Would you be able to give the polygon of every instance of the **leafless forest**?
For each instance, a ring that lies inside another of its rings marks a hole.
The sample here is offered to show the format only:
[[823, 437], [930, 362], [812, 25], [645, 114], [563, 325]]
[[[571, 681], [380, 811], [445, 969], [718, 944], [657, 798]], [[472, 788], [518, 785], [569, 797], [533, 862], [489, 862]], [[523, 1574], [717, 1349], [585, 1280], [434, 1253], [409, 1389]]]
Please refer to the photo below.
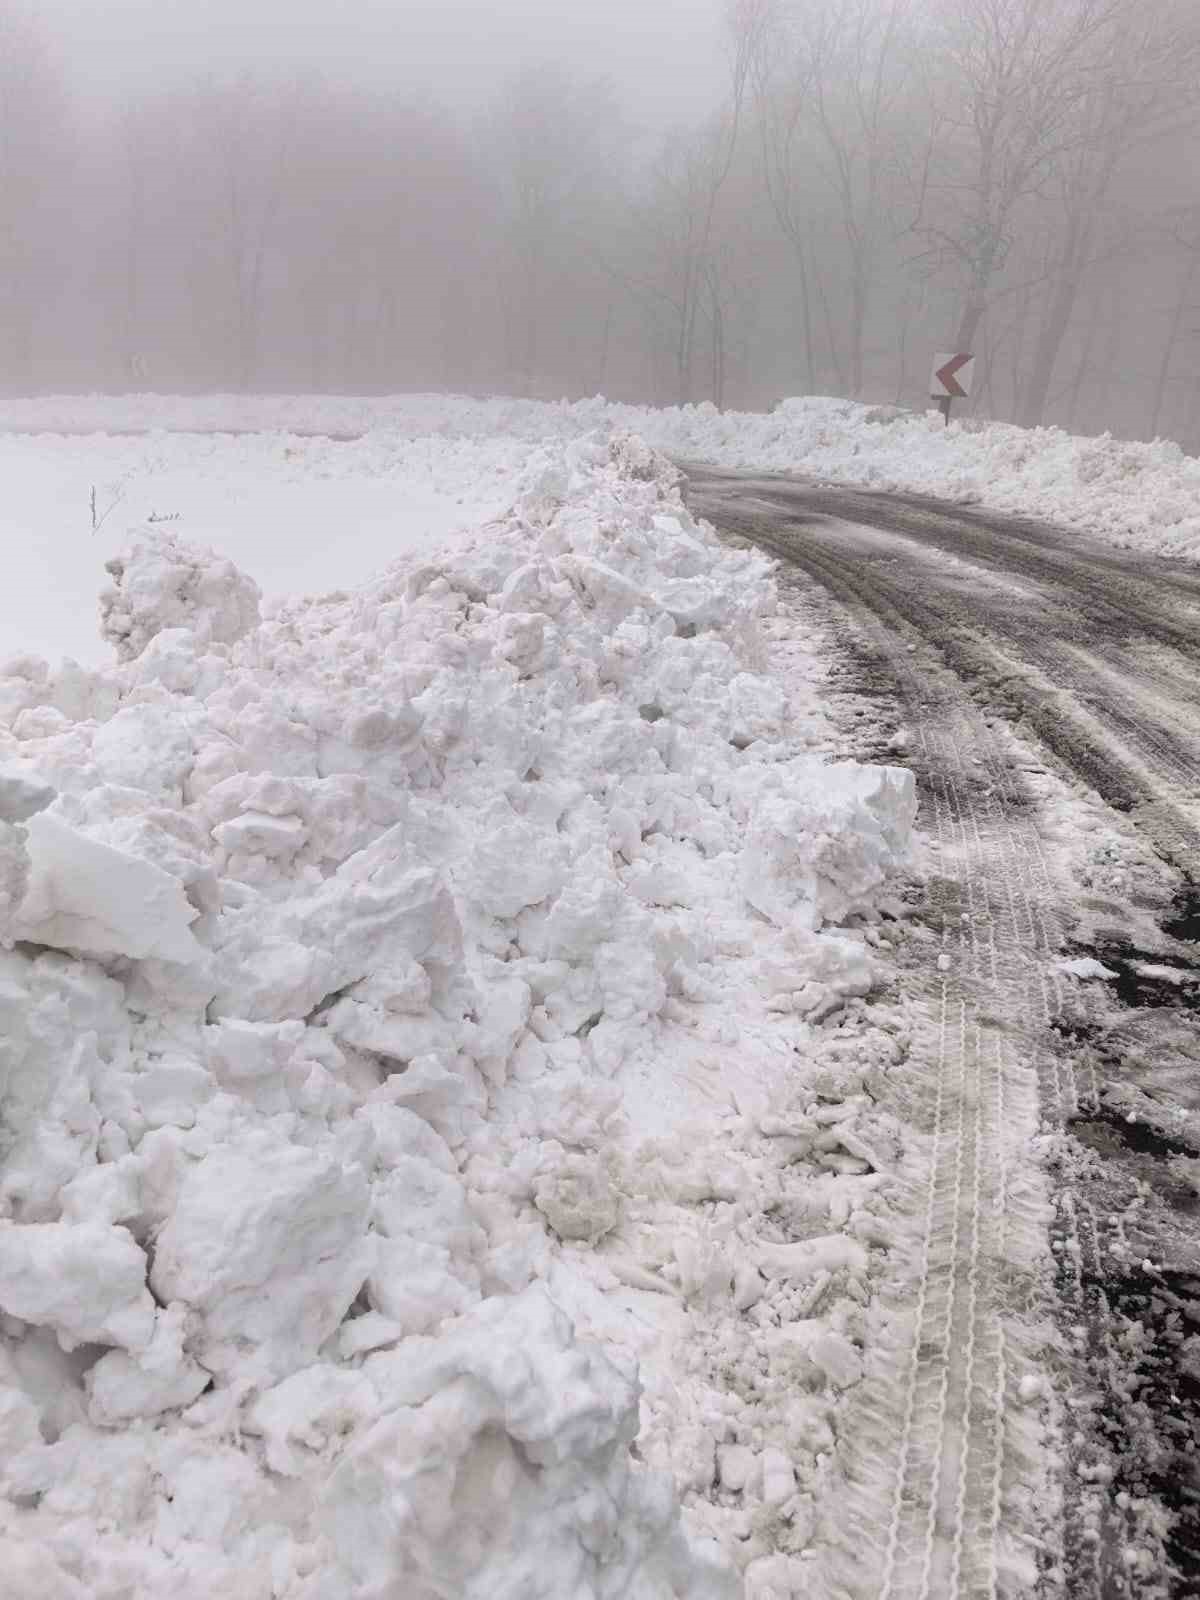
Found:
[[699, 124], [649, 134], [636, 102], [577, 63], [531, 54], [473, 113], [450, 112], [433, 82], [420, 102], [307, 72], [180, 76], [115, 107], [78, 104], [57, 41], [39, 30], [36, 13], [0, 0], [0, 385], [10, 393], [86, 388], [384, 391], [430, 388], [764, 408], [780, 394], [814, 392], [922, 404], [933, 350], [974, 350], [981, 359], [974, 408], [988, 416], [1200, 443], [1200, 15], [1196, 0], [736, 0], [725, 19], [725, 93]]

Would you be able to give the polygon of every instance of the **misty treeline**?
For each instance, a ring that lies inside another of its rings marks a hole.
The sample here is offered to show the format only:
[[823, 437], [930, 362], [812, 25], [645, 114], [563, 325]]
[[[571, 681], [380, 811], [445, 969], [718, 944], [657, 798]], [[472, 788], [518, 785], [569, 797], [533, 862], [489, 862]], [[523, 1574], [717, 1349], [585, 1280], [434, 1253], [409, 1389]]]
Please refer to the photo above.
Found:
[[412, 98], [264, 72], [165, 84], [102, 111], [68, 88], [77, 78], [15, 0], [0, 0], [0, 384], [11, 393], [66, 388], [390, 391], [430, 388], [764, 408], [781, 394], [824, 393], [923, 406], [934, 350], [976, 352], [978, 414], [1200, 443], [1200, 9], [1195, 0], [733, 0], [726, 19], [727, 83], [708, 118], [668, 133], [583, 64], [536, 59], [496, 81], [489, 102], [468, 115]]

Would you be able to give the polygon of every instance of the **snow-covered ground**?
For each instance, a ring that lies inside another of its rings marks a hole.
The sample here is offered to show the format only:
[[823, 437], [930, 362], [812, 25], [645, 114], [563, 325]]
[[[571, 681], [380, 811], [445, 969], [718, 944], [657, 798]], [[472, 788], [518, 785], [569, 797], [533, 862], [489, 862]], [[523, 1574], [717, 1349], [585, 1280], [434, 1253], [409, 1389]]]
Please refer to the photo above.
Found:
[[417, 395], [398, 398], [71, 398], [5, 404], [0, 423], [65, 432], [0, 436], [0, 524], [8, 558], [0, 609], [0, 1569], [5, 1600], [210, 1600], [485, 1600], [825, 1600], [859, 1559], [845, 1511], [861, 1374], [889, 1371], [879, 1293], [905, 1255], [903, 1192], [922, 1142], [881, 1108], [880, 1078], [904, 1074], [918, 1026], [895, 974], [934, 959], [894, 896], [920, 871], [910, 773], [840, 760], [825, 664], [778, 598], [763, 558], [724, 546], [683, 505], [672, 467], [629, 429], [674, 455], [931, 492], [1056, 518], [1143, 548], [1196, 553], [1200, 473], [1178, 450], [995, 427], [978, 431], [836, 401], [793, 401], [770, 417]]
[[[5, 553], [5, 581], [0, 597], [0, 657], [21, 649], [100, 665], [110, 654], [98, 634], [96, 600], [105, 562], [146, 519], [171, 519], [155, 524], [228, 554], [271, 595], [319, 592], [359, 581], [402, 554], [435, 549], [505, 506], [531, 444], [507, 436], [397, 440], [377, 435], [351, 443], [279, 435], [206, 437], [157, 433], [150, 437], [0, 436], [0, 537]], [[94, 489], [98, 530], [92, 527], [91, 497]]]
[[[288, 457], [385, 463], [360, 549], [334, 495], [311, 513], [300, 571], [347, 575], [437, 528], [458, 494], [477, 514], [514, 462], [516, 426], [489, 442], [409, 445], [397, 486], [384, 443], [45, 441], [25, 443], [76, 487], [101, 459], [142, 464], [128, 495], [180, 523], [140, 527], [112, 563], [102, 627], [118, 663], [95, 669], [19, 656], [0, 667], [0, 1561], [6, 1600], [371, 1600], [686, 1600], [799, 1597], [838, 1521], [837, 1419], [871, 1355], [866, 1307], [895, 1226], [889, 1175], [901, 1165], [904, 1130], [878, 1110], [868, 1084], [904, 1054], [904, 1006], [874, 1002], [907, 923], [877, 921], [914, 862], [912, 774], [830, 759], [823, 667], [781, 611], [763, 558], [724, 547], [684, 509], [673, 468], [629, 434], [579, 435], [582, 417], [527, 460], [502, 512], [440, 552], [409, 554], [363, 585], [263, 609], [254, 581], [191, 537], [231, 518], [230, 480], [268, 482], [236, 528], [280, 586]], [[406, 494], [423, 483], [440, 498], [406, 523]]]
[[[882, 490], [910, 490], [1060, 522], [1127, 547], [1192, 559], [1200, 558], [1200, 463], [1171, 441], [1135, 442], [955, 419], [947, 429], [939, 416], [819, 397], [788, 400], [772, 414], [718, 412], [711, 404], [663, 409], [610, 404], [601, 399], [555, 404], [499, 397], [484, 400], [444, 395], [359, 396], [48, 397], [0, 404], [0, 429], [238, 429], [378, 435], [354, 462], [376, 460], [403, 477], [413, 461], [416, 473], [451, 442], [512, 440], [530, 444], [612, 426], [632, 429], [666, 453], [729, 466], [794, 470], [833, 481]], [[463, 482], [451, 461], [447, 482]], [[339, 472], [327, 454], [325, 471]]]

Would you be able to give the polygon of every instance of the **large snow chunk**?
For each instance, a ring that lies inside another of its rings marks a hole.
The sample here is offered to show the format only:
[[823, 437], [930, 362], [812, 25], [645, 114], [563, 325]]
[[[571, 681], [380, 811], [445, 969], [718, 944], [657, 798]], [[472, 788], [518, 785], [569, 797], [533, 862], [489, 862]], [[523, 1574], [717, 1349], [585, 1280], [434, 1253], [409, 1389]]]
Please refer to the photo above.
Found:
[[210, 1382], [210, 1375], [182, 1351], [186, 1319], [182, 1306], [160, 1310], [149, 1345], [134, 1356], [122, 1350], [109, 1351], [86, 1375], [92, 1421], [109, 1426], [134, 1418], [154, 1415], [192, 1403]]
[[194, 962], [204, 955], [189, 927], [198, 915], [179, 881], [156, 865], [81, 833], [50, 811], [32, 816], [26, 826], [31, 867], [28, 889], [17, 918], [20, 937], [34, 942], [103, 956], [153, 957], [178, 963]]
[[253, 580], [211, 549], [190, 545], [171, 533], [147, 529], [136, 535], [122, 553], [105, 564], [114, 584], [101, 593], [101, 632], [124, 662], [137, 658], [154, 636], [167, 629], [186, 628], [200, 644], [232, 644], [259, 625], [261, 592]]
[[32, 961], [18, 952], [0, 955], [0, 1200], [5, 1214], [22, 1223], [60, 1221], [60, 1193], [65, 1185], [92, 1170], [104, 1107], [113, 1107], [121, 1092], [116, 1088], [129, 1058], [130, 1024], [123, 987], [60, 952], [45, 952]]
[[204, 1321], [194, 1346], [199, 1361], [212, 1372], [252, 1371], [259, 1377], [281, 1377], [315, 1360], [320, 1346], [337, 1327], [364, 1282], [372, 1259], [366, 1239], [369, 1199], [367, 1180], [360, 1166], [345, 1167], [332, 1147], [320, 1150], [278, 1145], [264, 1134], [211, 1150], [183, 1179], [175, 1209], [159, 1236], [151, 1282], [161, 1300], [182, 1301], [201, 1313]]
[[126, 1228], [92, 1223], [74, 1224], [52, 1223], [0, 1223], [0, 1309], [19, 1320], [53, 1329], [65, 1349], [88, 1342], [137, 1349], [146, 1347], [152, 1336], [156, 1306], [146, 1288], [146, 1256]]
[[170, 707], [152, 704], [125, 705], [113, 716], [97, 726], [92, 737], [92, 757], [104, 782], [115, 786], [140, 790], [149, 795], [179, 796], [194, 759], [192, 738], [187, 724]]
[[757, 792], [752, 805], [740, 872], [742, 890], [749, 903], [778, 926], [840, 924], [853, 913], [873, 911], [879, 892], [906, 861], [917, 804], [914, 776], [909, 769], [841, 763], [825, 765], [798, 760], [752, 775]]
[[571, 1323], [538, 1285], [516, 1297], [487, 1300], [437, 1340], [409, 1341], [399, 1352], [368, 1358], [365, 1368], [389, 1410], [350, 1448], [333, 1474], [324, 1496], [323, 1519], [341, 1570], [328, 1573], [321, 1594], [455, 1596], [459, 1600], [613, 1600], [633, 1594], [721, 1600], [737, 1592], [732, 1573], [711, 1566], [684, 1542], [669, 1485], [631, 1463], [627, 1448], [637, 1432], [638, 1387], [597, 1348], [577, 1343]]
[[262, 1394], [246, 1412], [245, 1431], [263, 1436], [267, 1462], [272, 1471], [287, 1476], [298, 1476], [356, 1425], [375, 1413], [379, 1399], [370, 1381], [360, 1372], [320, 1363], [293, 1374]]
[[409, 869], [402, 829], [396, 828], [345, 862], [334, 877], [310, 897], [297, 898], [272, 918], [260, 917], [242, 922], [221, 950], [215, 1013], [260, 1022], [276, 1022], [305, 1015], [331, 993], [407, 958], [450, 972], [462, 964], [462, 934], [454, 900], [440, 874], [431, 868]]

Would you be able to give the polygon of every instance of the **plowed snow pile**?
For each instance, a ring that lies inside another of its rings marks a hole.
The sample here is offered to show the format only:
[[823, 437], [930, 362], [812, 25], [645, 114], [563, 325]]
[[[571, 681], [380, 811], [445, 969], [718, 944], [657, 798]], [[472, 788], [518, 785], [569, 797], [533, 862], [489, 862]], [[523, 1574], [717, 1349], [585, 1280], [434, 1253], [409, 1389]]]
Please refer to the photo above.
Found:
[[[915, 798], [908, 772], [824, 760], [815, 688], [801, 651], [791, 685], [763, 675], [777, 602], [763, 559], [724, 548], [683, 507], [673, 469], [632, 436], [579, 439], [533, 458], [511, 511], [443, 559], [393, 568], [357, 592], [287, 603], [263, 619], [255, 586], [224, 559], [147, 528], [112, 565], [103, 623], [119, 664], [101, 673], [24, 658], [0, 665], [0, 1585], [7, 1600], [609, 1600], [798, 1595], [828, 1494], [840, 1398], [862, 1375], [865, 1286], [889, 1237], [885, 1170], [898, 1138], [864, 1087], [889, 1044], [853, 1021], [880, 972], [873, 919], [908, 856]], [[819, 1044], [822, 1017], [848, 1018], [838, 1061]]]

